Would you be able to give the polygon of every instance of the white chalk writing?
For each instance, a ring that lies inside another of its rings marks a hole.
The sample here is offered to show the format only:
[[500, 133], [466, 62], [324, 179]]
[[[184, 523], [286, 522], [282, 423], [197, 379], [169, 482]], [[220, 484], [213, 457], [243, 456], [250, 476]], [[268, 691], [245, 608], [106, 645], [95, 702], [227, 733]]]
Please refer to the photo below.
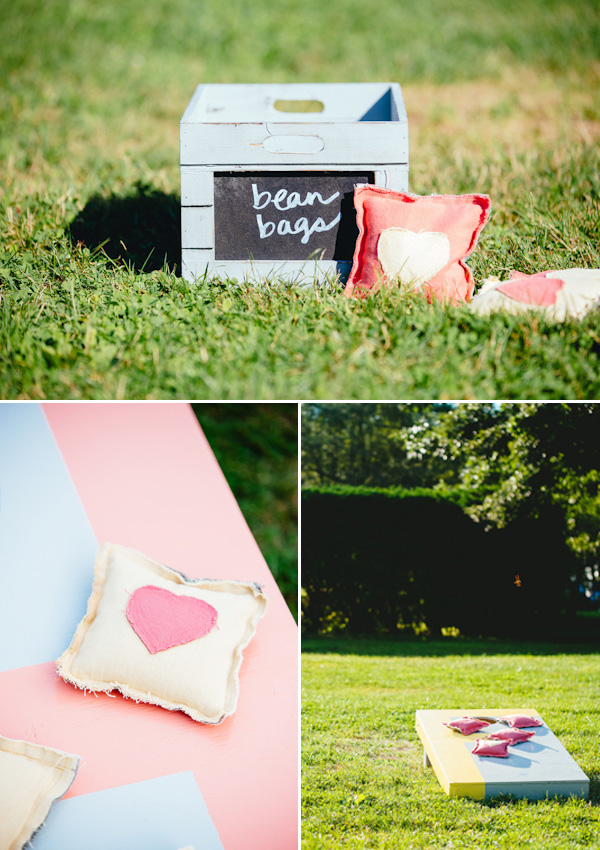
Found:
[[[264, 239], [276, 233], [280, 235], [301, 235], [301, 244], [306, 244], [313, 233], [324, 232], [333, 228], [341, 219], [341, 212], [328, 225], [321, 216], [310, 224], [306, 217], [300, 217], [295, 222], [291, 222], [286, 219], [281, 219], [277, 222], [264, 220], [261, 214], [256, 215], [260, 238]], [[312, 206], [317, 202], [323, 205], [330, 204], [341, 195], [339, 191], [324, 200], [320, 192], [307, 192], [304, 201], [299, 193], [295, 191], [289, 192], [285, 189], [280, 189], [273, 195], [268, 191], [259, 191], [257, 184], [252, 183], [253, 199], [253, 209], [262, 210], [272, 203], [280, 212], [304, 206]]]
[[300, 194], [294, 191], [288, 194], [288, 190], [284, 189], [278, 190], [273, 197], [269, 191], [265, 191], [259, 192], [257, 185], [253, 183], [252, 188], [254, 201], [253, 206], [256, 210], [264, 209], [271, 201], [278, 210], [283, 211], [300, 206], [313, 205], [317, 199], [319, 203], [326, 205], [331, 203], [340, 195], [339, 191], [334, 193], [328, 199], [323, 199], [322, 195], [318, 192], [307, 192], [305, 199], [302, 200]]
[[259, 234], [261, 239], [267, 238], [276, 232], [280, 235], [288, 235], [302, 234], [301, 243], [306, 244], [309, 240], [313, 232], [324, 232], [334, 227], [341, 219], [341, 212], [328, 225], [323, 218], [319, 217], [310, 225], [306, 217], [301, 217], [292, 223], [285, 219], [280, 220], [277, 224], [272, 221], [263, 221], [261, 214], [257, 214], [256, 218], [259, 230]]

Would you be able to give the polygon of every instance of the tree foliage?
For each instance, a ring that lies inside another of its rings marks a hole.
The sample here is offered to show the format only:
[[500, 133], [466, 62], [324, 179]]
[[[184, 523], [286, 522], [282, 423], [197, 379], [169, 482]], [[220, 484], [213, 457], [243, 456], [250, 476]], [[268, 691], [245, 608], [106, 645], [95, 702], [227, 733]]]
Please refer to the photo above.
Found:
[[410, 455], [406, 438], [413, 430], [422, 428], [430, 421], [435, 422], [443, 405], [410, 403], [311, 403], [302, 405], [302, 469], [303, 483], [308, 486], [318, 486], [330, 484], [366, 485], [380, 487], [428, 487], [437, 482], [442, 472], [442, 466], [434, 456], [415, 457]]
[[598, 591], [598, 561], [600, 557], [600, 443], [597, 438], [600, 431], [600, 406], [592, 403], [524, 403], [484, 409], [474, 404], [461, 405], [446, 414], [436, 429], [431, 429], [422, 448], [452, 459], [457, 467], [458, 485], [470, 494], [468, 513], [487, 528], [504, 528], [521, 519], [538, 519], [554, 511], [564, 529], [565, 541], [578, 560], [578, 580], [591, 599]]
[[360, 404], [303, 404], [302, 440], [304, 484], [319, 486], [338, 483], [379, 487], [430, 488], [464, 505], [469, 516], [489, 532], [553, 516], [569, 549], [577, 557], [572, 578], [581, 585], [590, 600], [598, 598], [600, 571], [600, 406], [593, 403], [483, 403], [439, 404], [426, 403]]

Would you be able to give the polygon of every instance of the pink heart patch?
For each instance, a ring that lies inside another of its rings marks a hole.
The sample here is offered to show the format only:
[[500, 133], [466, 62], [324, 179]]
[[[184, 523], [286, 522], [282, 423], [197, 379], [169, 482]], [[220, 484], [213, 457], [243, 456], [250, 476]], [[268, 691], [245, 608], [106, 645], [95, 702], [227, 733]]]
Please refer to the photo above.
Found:
[[520, 276], [498, 286], [498, 290], [508, 297], [522, 303], [540, 306], [550, 306], [555, 303], [557, 294], [564, 286], [564, 281], [558, 278], [547, 278], [544, 273], [534, 275]]
[[136, 590], [132, 595], [127, 606], [126, 615], [132, 627], [152, 655], [174, 646], [185, 644], [206, 635], [212, 631], [217, 621], [217, 609], [202, 600], [186, 596], [179, 596], [167, 590], [154, 586], [144, 586]]

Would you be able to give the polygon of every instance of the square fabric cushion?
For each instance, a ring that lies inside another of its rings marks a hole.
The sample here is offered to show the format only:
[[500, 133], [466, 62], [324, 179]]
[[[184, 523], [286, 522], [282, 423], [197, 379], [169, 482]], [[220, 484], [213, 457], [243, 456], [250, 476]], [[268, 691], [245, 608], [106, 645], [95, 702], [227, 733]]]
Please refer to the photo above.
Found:
[[549, 320], [561, 322], [568, 318], [580, 319], [593, 310], [600, 308], [600, 269], [571, 268], [560, 271], [550, 271], [527, 275], [515, 271], [509, 280], [501, 281], [495, 278], [486, 279], [470, 304], [470, 308], [475, 312], [485, 315], [501, 311], [511, 314], [518, 314], [528, 311], [540, 313]]
[[508, 758], [508, 742], [501, 740], [495, 740], [485, 738], [487, 739], [478, 739], [475, 746], [471, 752], [474, 755], [490, 757]]
[[441, 195], [419, 196], [365, 184], [355, 189], [354, 196], [359, 234], [354, 254], [353, 264], [345, 290], [347, 295], [364, 297], [383, 283], [398, 282], [403, 286], [426, 293], [427, 297], [456, 302], [470, 300], [474, 286], [471, 272], [462, 260], [474, 250], [479, 234], [489, 218], [490, 198], [485, 195]]
[[133, 550], [106, 543], [99, 552], [96, 562], [93, 587], [86, 615], [79, 625], [70, 646], [57, 661], [58, 672], [65, 681], [94, 692], [118, 690], [126, 697], [185, 712], [196, 721], [217, 725], [236, 710], [239, 687], [238, 674], [242, 661], [242, 651], [254, 635], [258, 621], [265, 613], [267, 600], [258, 585], [247, 582], [188, 578], [176, 571], [160, 564]]
[[522, 729], [512, 728], [491, 733], [486, 737], [488, 738], [506, 741], [509, 745], [513, 745], [525, 742], [535, 736], [535, 732]]
[[0, 736], [0, 847], [4, 850], [20, 850], [43, 823], [53, 802], [66, 793], [74, 779], [78, 768], [79, 757], [48, 747], [19, 740], [8, 739]]
[[519, 729], [529, 727], [538, 727], [543, 725], [543, 722], [538, 718], [532, 716], [516, 714], [517, 715], [510, 715], [500, 719], [504, 722], [508, 723], [511, 727]]
[[482, 729], [490, 725], [489, 722], [475, 718], [464, 717], [442, 724], [465, 735], [469, 735]]

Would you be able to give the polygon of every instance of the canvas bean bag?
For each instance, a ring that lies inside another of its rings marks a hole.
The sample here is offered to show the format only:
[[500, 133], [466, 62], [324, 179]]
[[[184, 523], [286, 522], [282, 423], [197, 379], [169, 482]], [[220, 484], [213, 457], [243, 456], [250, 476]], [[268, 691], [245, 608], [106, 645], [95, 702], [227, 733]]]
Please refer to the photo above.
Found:
[[502, 311], [513, 314], [518, 314], [528, 311], [536, 312], [553, 321], [561, 322], [568, 318], [579, 319], [600, 306], [600, 269], [571, 268], [559, 271], [550, 271], [529, 275], [514, 272], [509, 280], [501, 281], [496, 278], [485, 279], [480, 289], [470, 303], [470, 309], [479, 314], [486, 315]]

